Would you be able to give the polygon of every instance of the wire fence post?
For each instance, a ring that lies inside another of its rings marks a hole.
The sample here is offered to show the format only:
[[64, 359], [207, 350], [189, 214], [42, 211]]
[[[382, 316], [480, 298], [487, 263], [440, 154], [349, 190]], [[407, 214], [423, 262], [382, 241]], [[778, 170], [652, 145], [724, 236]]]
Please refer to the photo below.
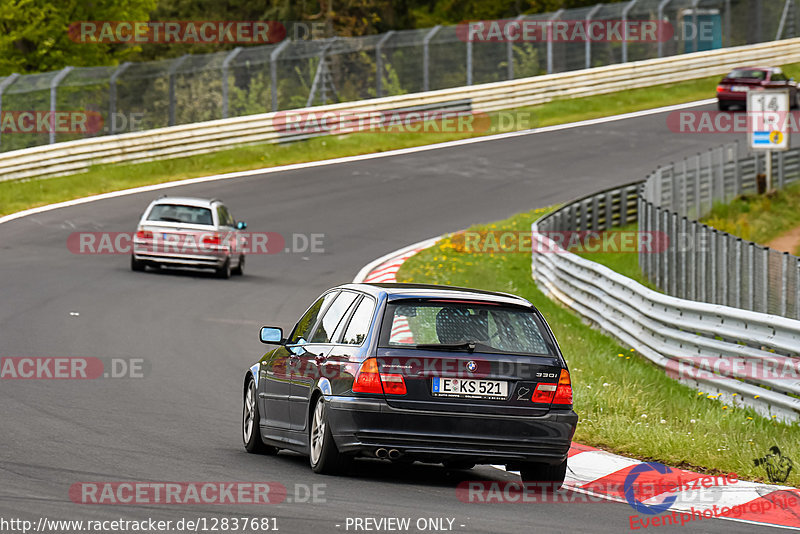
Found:
[[698, 8], [700, 0], [692, 0], [692, 7], [691, 5], [692, 13], [693, 37], [693, 47], [692, 52], [698, 52], [699, 44], [698, 12]]
[[431, 40], [441, 28], [441, 25], [437, 25], [432, 28], [425, 36], [423, 39], [423, 91], [430, 91], [429, 66], [430, 61], [429, 46]]
[[547, 29], [546, 57], [547, 63], [547, 74], [552, 74], [554, 69], [553, 48], [553, 22], [559, 18], [565, 9], [559, 9], [548, 18], [546, 27]]
[[276, 113], [278, 110], [277, 63], [280, 53], [287, 47], [290, 42], [289, 40], [285, 40], [276, 48], [270, 52], [270, 62], [271, 102], [271, 110]]
[[628, 33], [627, 28], [628, 14], [633, 7], [634, 7], [638, 0], [630, 0], [625, 6], [622, 11], [622, 25], [623, 29], [622, 42], [622, 63], [628, 63]]
[[[19, 78], [19, 73], [13, 73], [8, 76], [4, 78], [2, 82], [0, 82], [0, 115], [2, 112], [2, 96], [5, 90]], [[0, 135], [1, 137], [2, 128], [0, 128]]]
[[[594, 16], [603, 6], [603, 4], [597, 4], [589, 11], [585, 18], [587, 35], [591, 26], [591, 22]], [[590, 38], [587, 38], [585, 44], [585, 68], [587, 69], [591, 68], [591, 47], [592, 43]]]
[[172, 62], [168, 70], [169, 84], [169, 114], [168, 125], [171, 126], [175, 125], [176, 119], [176, 109], [175, 84], [176, 72], [180, 65], [189, 58], [189, 54], [185, 54]]
[[49, 143], [53, 145], [56, 141], [56, 127], [55, 122], [57, 103], [57, 88], [60, 83], [69, 73], [75, 67], [68, 66], [63, 69], [51, 80], [50, 87], [50, 106], [49, 129]]
[[392, 30], [382, 36], [377, 43], [375, 48], [376, 60], [376, 97], [379, 98], [383, 96], [383, 76], [384, 74], [382, 49], [387, 40], [393, 36], [396, 31]]
[[129, 68], [132, 63], [130, 62], [124, 62], [115, 69], [110, 78], [109, 83], [109, 115], [108, 119], [110, 123], [110, 134], [113, 135], [116, 133], [117, 87], [117, 82], [120, 76]]
[[[515, 75], [514, 68], [513, 40], [509, 39], [506, 44], [507, 80], [513, 80]], [[525, 15], [519, 15], [513, 20], [512, 24], [515, 24], [516, 26], [520, 26], [520, 22], [525, 18]], [[519, 28], [517, 34], [521, 36], [521, 28]]]
[[229, 106], [228, 70], [230, 64], [235, 57], [242, 51], [242, 47], [236, 47], [227, 55], [223, 61], [221, 69], [222, 71], [222, 118], [228, 118]]
[[[657, 8], [657, 20], [658, 28], [660, 28], [663, 20], [664, 12], [665, 7], [672, 1], [670, 0], [661, 0]], [[657, 57], [663, 57], [663, 40], [659, 38], [657, 45]]]

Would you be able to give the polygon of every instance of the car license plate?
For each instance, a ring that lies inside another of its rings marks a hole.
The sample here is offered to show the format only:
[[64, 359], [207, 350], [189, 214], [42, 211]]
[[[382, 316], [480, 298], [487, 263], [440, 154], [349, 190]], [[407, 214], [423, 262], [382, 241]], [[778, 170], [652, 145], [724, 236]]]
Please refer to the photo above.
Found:
[[735, 85], [731, 86], [731, 91], [736, 92], [747, 92], [749, 88], [748, 86], [742, 85]]
[[506, 398], [508, 393], [508, 384], [504, 381], [434, 377], [432, 383], [432, 395], [439, 396], [469, 398]]

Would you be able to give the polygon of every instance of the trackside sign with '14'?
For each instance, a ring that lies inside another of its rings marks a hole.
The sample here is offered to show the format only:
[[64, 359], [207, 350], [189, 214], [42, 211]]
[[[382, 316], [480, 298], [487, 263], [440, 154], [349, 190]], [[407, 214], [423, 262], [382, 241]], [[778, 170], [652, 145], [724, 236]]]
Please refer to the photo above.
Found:
[[752, 150], [789, 150], [789, 124], [787, 119], [790, 113], [789, 92], [784, 90], [750, 90], [747, 95], [747, 109], [750, 120], [749, 137], [749, 145]]

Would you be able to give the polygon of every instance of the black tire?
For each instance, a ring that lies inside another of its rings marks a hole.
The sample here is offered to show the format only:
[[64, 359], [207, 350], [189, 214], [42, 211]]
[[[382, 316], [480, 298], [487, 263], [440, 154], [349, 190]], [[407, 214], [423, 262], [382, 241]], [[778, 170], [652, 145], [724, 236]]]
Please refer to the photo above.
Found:
[[559, 464], [531, 463], [522, 465], [520, 471], [520, 476], [523, 482], [548, 482], [554, 484], [553, 489], [560, 489], [565, 479], [567, 466], [567, 459]]
[[230, 263], [229, 257], [222, 266], [216, 270], [216, 274], [217, 278], [224, 279], [229, 279], [232, 273]]
[[718, 101], [718, 109], [721, 111], [728, 111], [729, 109], [729, 105], [720, 101]]
[[334, 442], [330, 426], [328, 422], [327, 409], [323, 398], [319, 397], [310, 412], [309, 431], [309, 463], [314, 473], [331, 475], [341, 473], [346, 470], [350, 463], [350, 458], [342, 455]]
[[243, 403], [242, 430], [242, 435], [244, 446], [247, 452], [257, 454], [276, 454], [278, 449], [263, 443], [258, 425], [259, 425], [260, 417], [257, 400], [257, 394], [254, 381], [250, 379], [244, 394]]
[[145, 262], [138, 260], [132, 254], [131, 259], [131, 270], [137, 272], [141, 272], [145, 271], [146, 266]]
[[245, 260], [245, 256], [241, 255], [239, 259], [239, 262], [236, 268], [232, 269], [232, 274], [234, 275], [238, 275], [240, 276], [244, 274]]

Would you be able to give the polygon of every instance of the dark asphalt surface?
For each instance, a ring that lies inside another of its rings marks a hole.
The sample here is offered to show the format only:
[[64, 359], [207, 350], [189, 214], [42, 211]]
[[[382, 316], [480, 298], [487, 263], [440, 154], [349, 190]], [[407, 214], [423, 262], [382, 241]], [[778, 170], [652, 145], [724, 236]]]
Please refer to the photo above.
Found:
[[[470, 504], [457, 500], [455, 488], [463, 480], [516, 480], [515, 476], [483, 466], [470, 471], [448, 471], [436, 466], [398, 466], [362, 461], [350, 476], [333, 478], [312, 474], [305, 458], [287, 454], [265, 457], [247, 454], [240, 443], [241, 377], [265, 350], [256, 337], [259, 325], [273, 324], [289, 328], [307, 305], [326, 287], [351, 280], [363, 265], [402, 246], [479, 222], [495, 220], [641, 178], [654, 167], [738, 137], [671, 134], [663, 114], [610, 123], [378, 159], [187, 186], [105, 200], [34, 215], [0, 225], [0, 356], [90, 356], [104, 358], [144, 358], [148, 372], [141, 379], [57, 380], [0, 380], [0, 518], [101, 519], [275, 517], [281, 533], [346, 532], [347, 517], [410, 517], [413, 525], [418, 518], [452, 518], [454, 531], [469, 533], [579, 532], [626, 532], [632, 510], [626, 503]], [[148, 201], [162, 193], [222, 198], [252, 232], [323, 233], [325, 254], [296, 253], [249, 257], [245, 276], [225, 281], [197, 273], [131, 273], [128, 255], [73, 255], [65, 244], [70, 233], [78, 231], [131, 231]], [[74, 504], [67, 495], [72, 484], [84, 481], [276, 481], [288, 487], [290, 496], [314, 484], [323, 484], [324, 503], [287, 502], [268, 506], [194, 505], [107, 506]], [[739, 523], [707, 520], [681, 531], [722, 533], [770, 531]]]

